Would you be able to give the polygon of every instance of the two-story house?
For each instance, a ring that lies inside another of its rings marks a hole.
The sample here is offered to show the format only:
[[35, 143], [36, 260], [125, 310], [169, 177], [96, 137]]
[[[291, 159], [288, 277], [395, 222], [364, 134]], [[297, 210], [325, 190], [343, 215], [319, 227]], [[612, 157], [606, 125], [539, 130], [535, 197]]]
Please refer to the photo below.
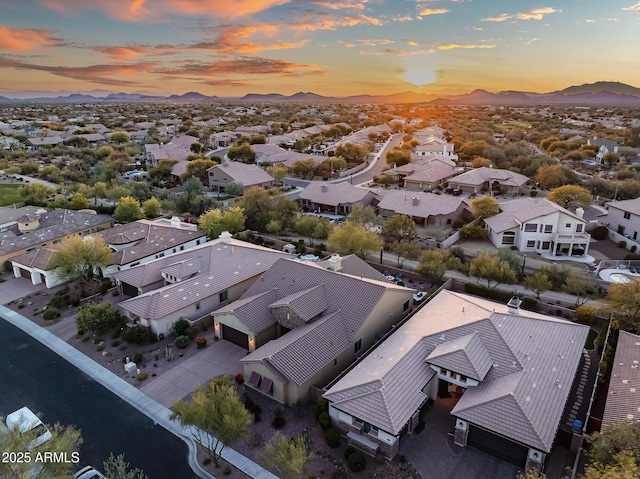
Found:
[[497, 248], [506, 248], [514, 246], [521, 252], [533, 252], [552, 257], [565, 256], [583, 257], [587, 256], [591, 234], [586, 232], [587, 221], [582, 217], [584, 211], [579, 208], [575, 214], [568, 210], [546, 199], [520, 198], [500, 205], [501, 212], [484, 220], [488, 230], [488, 238]]
[[639, 235], [640, 231], [640, 197], [635, 199], [615, 201], [607, 203], [608, 211], [607, 219], [609, 229], [624, 237], [633, 241], [636, 243], [640, 243]]

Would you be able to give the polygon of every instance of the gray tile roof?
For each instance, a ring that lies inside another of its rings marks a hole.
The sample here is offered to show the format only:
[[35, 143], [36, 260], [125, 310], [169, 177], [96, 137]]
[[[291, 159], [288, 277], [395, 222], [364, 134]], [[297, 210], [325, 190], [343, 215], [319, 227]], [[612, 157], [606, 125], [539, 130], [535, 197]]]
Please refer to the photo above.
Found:
[[68, 235], [82, 233], [112, 220], [110, 216], [106, 215], [86, 213], [73, 210], [57, 209], [52, 211], [44, 213], [39, 216], [39, 225], [36, 230], [23, 234], [19, 232], [17, 224], [7, 227], [6, 231], [0, 232], [0, 255], [8, 254], [12, 252], [49, 242], [55, 239], [62, 238]]
[[180, 229], [158, 224], [145, 220], [141, 220], [122, 225], [118, 225], [95, 235], [103, 238], [108, 245], [119, 246], [131, 243], [134, 244], [114, 254], [114, 265], [124, 265], [161, 252], [205, 236], [204, 232]]
[[619, 201], [608, 202], [606, 206], [614, 208], [640, 216], [640, 198], [634, 198], [636, 199], [623, 200]]
[[[493, 363], [480, 385], [468, 388], [453, 410], [451, 414], [516, 441], [547, 452], [550, 450], [579, 364], [588, 327], [527, 311], [521, 311], [519, 316], [508, 314], [506, 305], [449, 291], [442, 291], [323, 395], [339, 409], [397, 435], [425, 398], [422, 389], [432, 376], [430, 367], [425, 360], [439, 345], [477, 334]], [[363, 389], [378, 387], [378, 392], [363, 396]], [[381, 404], [370, 405], [376, 393]], [[390, 412], [385, 419], [381, 407]]]
[[299, 316], [304, 322], [308, 322], [327, 309], [328, 303], [325, 286], [321, 284], [316, 286], [288, 295], [270, 304], [270, 308], [284, 307], [285, 306], [289, 308]]
[[493, 362], [480, 337], [475, 331], [474, 333], [452, 340], [440, 344], [427, 356], [426, 360], [428, 363], [446, 368], [476, 380], [482, 381], [492, 366]]
[[331, 183], [311, 182], [303, 191], [299, 193], [298, 198], [302, 200], [312, 201], [317, 204], [335, 206], [345, 204], [351, 204], [358, 203], [369, 204], [373, 194], [367, 189], [354, 186], [347, 182]]
[[640, 336], [624, 331], [620, 331], [616, 348], [603, 418], [603, 429], [624, 421], [638, 421], [640, 417]]
[[[351, 254], [341, 257], [341, 267], [340, 272], [358, 277], [372, 279], [378, 281], [385, 281], [386, 279], [384, 275], [356, 255]], [[317, 263], [320, 266], [324, 268], [329, 268], [329, 263], [328, 258]]]
[[486, 182], [498, 181], [502, 184], [508, 186], [520, 186], [524, 185], [530, 180], [527, 176], [514, 172], [508, 170], [485, 167], [475, 169], [471, 170], [454, 177], [451, 181], [457, 184], [473, 185], [474, 186], [481, 185]]
[[433, 163], [420, 168], [416, 168], [413, 173], [405, 177], [405, 181], [409, 180], [410, 181], [437, 182], [453, 176], [455, 173], [454, 169], [444, 165], [440, 165]]
[[257, 333], [261, 332], [274, 324], [274, 319], [269, 309], [269, 305], [277, 298], [277, 291], [274, 289], [268, 291], [236, 300], [212, 312], [214, 316], [225, 314], [232, 314], [240, 321], [247, 326], [248, 329]]
[[236, 182], [240, 183], [245, 187], [274, 181], [274, 178], [263, 169], [255, 164], [247, 164], [235, 161], [227, 161], [220, 165], [216, 165], [209, 169], [207, 173], [218, 170], [229, 176]]
[[201, 261], [201, 270], [194, 276], [186, 280], [160, 288], [126, 300], [119, 303], [119, 307], [142, 318], [154, 320], [158, 319], [227, 289], [241, 282], [261, 274], [280, 258], [291, 257], [288, 254], [232, 239], [226, 240], [217, 239], [195, 247], [182, 253], [178, 253], [114, 274], [115, 279], [137, 286], [154, 283], [162, 280], [161, 271], [165, 267], [187, 259], [194, 261]]
[[518, 227], [523, 223], [547, 216], [557, 212], [561, 212], [585, 223], [587, 221], [580, 218], [570, 211], [552, 202], [542, 198], [519, 198], [499, 205], [501, 212], [494, 216], [485, 219], [485, 223], [493, 230], [497, 232], [502, 232]]
[[16, 208], [9, 206], [7, 207], [0, 207], [0, 225], [4, 225], [13, 224], [17, 222], [18, 218], [26, 214], [33, 215], [38, 211], [42, 209], [42, 207], [31, 206], [27, 206]]
[[[379, 203], [378, 208], [393, 211], [397, 214], [402, 214], [419, 218], [426, 218], [430, 216], [447, 215], [452, 214], [459, 210], [462, 204], [466, 204], [464, 200], [459, 197], [447, 196], [422, 192], [395, 190], [390, 190]], [[418, 199], [418, 203], [414, 204], [414, 197]]]

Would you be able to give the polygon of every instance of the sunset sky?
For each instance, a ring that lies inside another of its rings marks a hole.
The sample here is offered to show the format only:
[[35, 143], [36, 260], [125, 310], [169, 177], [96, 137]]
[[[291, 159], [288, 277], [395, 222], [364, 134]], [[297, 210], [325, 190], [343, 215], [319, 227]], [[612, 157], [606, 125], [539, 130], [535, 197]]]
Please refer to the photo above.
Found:
[[512, 90], [546, 92], [601, 80], [618, 81], [640, 87], [640, 0], [433, 0], [18, 0], [0, 0], [0, 95], [9, 96], [20, 90], [73, 91], [103, 90], [165, 94], [193, 91], [226, 97], [257, 93], [312, 91], [321, 95], [390, 94], [409, 90], [440, 95], [468, 92], [480, 87], [492, 91]]

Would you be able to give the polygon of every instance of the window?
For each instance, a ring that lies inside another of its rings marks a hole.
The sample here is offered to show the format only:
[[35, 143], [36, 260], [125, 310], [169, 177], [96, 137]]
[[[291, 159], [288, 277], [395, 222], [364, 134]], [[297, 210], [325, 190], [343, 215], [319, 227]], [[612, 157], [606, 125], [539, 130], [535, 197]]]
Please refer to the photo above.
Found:
[[617, 232], [618, 234], [623, 235], [624, 235], [625, 230], [625, 226], [621, 225], [618, 225]]
[[35, 247], [31, 247], [32, 248], [29, 248], [25, 251], [29, 252], [37, 250], [36, 249]]
[[504, 232], [503, 235], [502, 240], [502, 244], [506, 244], [505, 245], [509, 244], [511, 245], [515, 244], [515, 233], [513, 232]]
[[459, 377], [460, 382], [465, 382], [467, 381], [467, 377], [464, 375], [460, 375], [460, 379]]
[[550, 244], [552, 244], [548, 241], [543, 241], [542, 243], [542, 247], [541, 249], [545, 250], [549, 250], [550, 248]]
[[534, 248], [536, 243], [536, 241], [534, 240], [528, 240], [526, 244], [526, 247], [529, 248]]
[[536, 232], [537, 230], [537, 224], [525, 224], [524, 231], [527, 232]]
[[220, 293], [219, 294], [219, 302], [223, 302], [227, 300], [228, 298], [228, 291], [226, 290]]
[[566, 223], [565, 226], [567, 228], [571, 228], [571, 223]]
[[581, 224], [577, 224], [576, 227], [576, 232], [581, 233], [583, 229], [583, 225]]
[[83, 236], [84, 234], [85, 236], [90, 234], [90, 231], [88, 230], [84, 230], [83, 232]]
[[131, 263], [130, 267], [132, 267], [136, 266], [140, 264], [139, 260], [138, 262]]
[[544, 233], [552, 233], [553, 229], [553, 225], [545, 225]]
[[336, 366], [337, 366], [338, 360], [337, 358], [334, 358], [333, 365]]
[[624, 212], [624, 219], [630, 219], [630, 212]]
[[53, 240], [53, 244], [58, 244], [62, 241], [59, 239], [55, 239], [57, 240]]
[[195, 305], [195, 309], [198, 310], [200, 310], [200, 302], [197, 302]]
[[446, 376], [447, 374], [447, 369], [441, 367], [440, 370], [441, 375]]
[[404, 312], [408, 311], [410, 302], [409, 301], [408, 299], [403, 305], [403, 312]]
[[361, 350], [362, 346], [362, 339], [359, 339], [355, 342], [354, 347], [354, 352], [356, 352], [356, 353]]

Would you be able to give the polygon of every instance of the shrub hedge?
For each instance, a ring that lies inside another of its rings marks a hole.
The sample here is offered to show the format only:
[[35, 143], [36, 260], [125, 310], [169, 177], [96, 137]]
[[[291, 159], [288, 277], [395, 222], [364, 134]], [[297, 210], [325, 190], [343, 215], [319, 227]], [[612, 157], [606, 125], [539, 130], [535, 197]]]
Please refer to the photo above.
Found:
[[[513, 294], [507, 291], [502, 291], [489, 288], [473, 283], [465, 283], [465, 292], [479, 296], [507, 303], [512, 298]], [[535, 310], [538, 303], [535, 299], [526, 297], [522, 299], [522, 308], [529, 310]]]

